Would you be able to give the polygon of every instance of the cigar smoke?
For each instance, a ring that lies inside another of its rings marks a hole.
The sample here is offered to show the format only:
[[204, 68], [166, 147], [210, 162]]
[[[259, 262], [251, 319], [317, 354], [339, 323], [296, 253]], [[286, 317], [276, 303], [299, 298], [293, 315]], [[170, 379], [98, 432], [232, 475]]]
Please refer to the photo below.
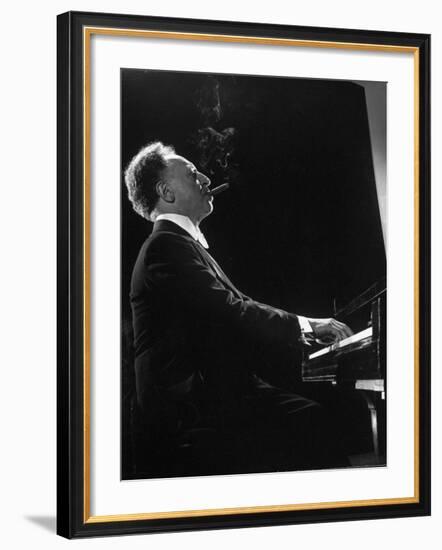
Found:
[[236, 136], [236, 129], [223, 123], [224, 114], [223, 101], [224, 87], [222, 90], [221, 81], [216, 77], [210, 76], [196, 92], [196, 103], [200, 116], [200, 127], [190, 137], [190, 141], [196, 150], [200, 169], [206, 173], [213, 181], [220, 181], [224, 183], [209, 192], [214, 196], [228, 188], [227, 181], [231, 184], [236, 184], [238, 168], [231, 158], [234, 152]]

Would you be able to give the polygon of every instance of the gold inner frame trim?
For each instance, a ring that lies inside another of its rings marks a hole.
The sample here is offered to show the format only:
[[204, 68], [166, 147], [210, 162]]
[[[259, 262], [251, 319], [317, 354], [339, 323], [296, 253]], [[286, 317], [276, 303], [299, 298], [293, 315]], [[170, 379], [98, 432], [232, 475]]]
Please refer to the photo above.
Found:
[[420, 379], [420, 365], [419, 361], [420, 353], [420, 345], [419, 324], [420, 320], [419, 301], [419, 259], [420, 255], [419, 242], [419, 172], [420, 168], [419, 151], [419, 134], [420, 130], [419, 123], [419, 74], [420, 76], [419, 49], [414, 52], [414, 161], [414, 432], [415, 436], [414, 443], [414, 460], [415, 464], [414, 479], [414, 495], [419, 502], [419, 466], [420, 462], [419, 447], [419, 429], [420, 407], [419, 399]]
[[[257, 513], [347, 508], [361, 506], [372, 506], [402, 504], [411, 504], [419, 502], [419, 305], [419, 113], [419, 47], [343, 42], [317, 41], [198, 33], [156, 31], [129, 29], [118, 29], [103, 27], [83, 27], [83, 44], [84, 140], [83, 156], [84, 180], [83, 206], [84, 220], [84, 271], [83, 275], [84, 291], [84, 332], [84, 368], [84, 397], [83, 410], [84, 430], [83, 434], [84, 450], [84, 486], [83, 513], [85, 523], [95, 523], [158, 519], [170, 519]], [[327, 48], [362, 51], [396, 53], [412, 53], [414, 64], [414, 315], [414, 495], [410, 497], [311, 503], [208, 509], [95, 516], [91, 516], [90, 451], [91, 446], [90, 437], [90, 304], [90, 164], [90, 99], [91, 67], [90, 52], [91, 38], [93, 34], [100, 35], [146, 38], [238, 43], [294, 47]]]

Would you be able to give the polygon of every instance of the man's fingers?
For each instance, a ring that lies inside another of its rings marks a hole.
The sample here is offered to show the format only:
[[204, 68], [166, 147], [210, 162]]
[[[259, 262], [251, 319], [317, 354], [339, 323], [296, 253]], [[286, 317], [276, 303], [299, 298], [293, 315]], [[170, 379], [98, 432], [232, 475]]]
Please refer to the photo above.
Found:
[[347, 337], [349, 337], [353, 335], [354, 333], [347, 325], [345, 330], [346, 330]]
[[346, 338], [347, 337], [345, 333], [342, 329], [337, 329], [337, 332], [338, 340], [342, 340]]
[[341, 323], [341, 329], [345, 335], [345, 337], [348, 337], [352, 335], [353, 333], [353, 332], [348, 326], [343, 323]]
[[353, 334], [353, 331], [345, 324], [335, 319], [332, 319], [332, 326], [336, 329], [339, 334], [341, 340], [342, 339], [347, 338]]
[[321, 341], [326, 345], [326, 340], [330, 340], [330, 343], [339, 341], [347, 338], [353, 334], [353, 331], [345, 324], [333, 318], [329, 318], [327, 319], [310, 319], [311, 324], [316, 338]]

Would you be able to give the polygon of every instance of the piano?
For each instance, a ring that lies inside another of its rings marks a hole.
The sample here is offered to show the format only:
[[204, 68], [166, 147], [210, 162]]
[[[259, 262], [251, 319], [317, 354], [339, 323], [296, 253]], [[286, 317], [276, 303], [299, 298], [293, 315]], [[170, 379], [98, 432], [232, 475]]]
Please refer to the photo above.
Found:
[[334, 317], [350, 326], [354, 332], [353, 335], [336, 343], [318, 348], [310, 348], [305, 355], [302, 366], [302, 379], [304, 383], [326, 384], [343, 389], [349, 392], [359, 392], [360, 396], [365, 402], [370, 423], [371, 454], [370, 463], [380, 465], [385, 463], [386, 448], [385, 435], [386, 391], [386, 285], [384, 279], [374, 284], [344, 307], [335, 313]]

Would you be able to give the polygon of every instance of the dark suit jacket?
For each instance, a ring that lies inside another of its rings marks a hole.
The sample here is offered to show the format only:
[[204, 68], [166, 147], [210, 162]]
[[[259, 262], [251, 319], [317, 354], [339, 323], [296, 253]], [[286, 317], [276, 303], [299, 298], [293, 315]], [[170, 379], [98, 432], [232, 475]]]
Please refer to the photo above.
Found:
[[173, 434], [185, 427], [200, 422], [202, 417], [213, 419], [234, 416], [242, 397], [252, 382], [254, 375], [270, 367], [262, 359], [263, 350], [288, 350], [299, 347], [300, 328], [297, 316], [250, 299], [236, 288], [208, 252], [185, 231], [173, 222], [163, 220], [155, 223], [152, 233], [142, 246], [133, 271], [131, 286], [131, 301], [133, 316], [136, 384], [138, 403], [149, 422]]

